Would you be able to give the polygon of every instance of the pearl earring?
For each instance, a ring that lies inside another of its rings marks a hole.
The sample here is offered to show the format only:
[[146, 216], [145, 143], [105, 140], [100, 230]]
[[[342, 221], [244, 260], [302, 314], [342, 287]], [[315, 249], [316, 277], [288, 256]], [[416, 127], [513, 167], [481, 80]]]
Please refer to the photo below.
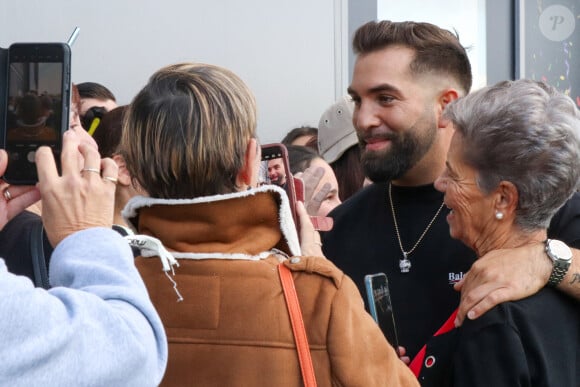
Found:
[[497, 211], [496, 210], [495, 217], [498, 220], [502, 220], [504, 216], [503, 212]]

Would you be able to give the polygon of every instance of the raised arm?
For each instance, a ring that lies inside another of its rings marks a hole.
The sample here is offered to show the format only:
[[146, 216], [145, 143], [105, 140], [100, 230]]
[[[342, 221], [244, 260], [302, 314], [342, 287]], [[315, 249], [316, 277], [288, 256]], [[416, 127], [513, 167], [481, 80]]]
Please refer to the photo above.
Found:
[[[478, 259], [461, 282], [456, 285], [456, 289], [461, 291], [461, 301], [456, 324], [461, 324], [466, 316], [471, 319], [477, 318], [498, 304], [507, 301], [521, 299], [536, 293], [547, 284], [553, 266], [546, 254], [544, 244], [539, 243], [514, 249], [493, 251]], [[571, 264], [564, 278], [556, 288], [580, 301], [580, 250], [572, 248], [573, 258]]]
[[36, 156], [39, 178], [39, 187], [43, 203], [43, 219], [49, 239], [56, 248], [51, 258], [49, 273], [52, 290], [35, 289], [29, 279], [8, 273], [4, 262], [0, 259], [0, 311], [4, 318], [0, 319], [0, 338], [3, 344], [0, 350], [0, 385], [98, 385], [157, 386], [163, 376], [167, 359], [167, 343], [162, 323], [150, 301], [145, 287], [134, 265], [132, 252], [122, 237], [111, 229], [114, 193], [117, 170], [113, 160], [101, 160], [97, 150], [80, 142], [79, 136], [68, 130], [64, 137], [62, 156], [62, 175], [58, 174], [50, 148], [44, 147], [39, 149]]
[[28, 278], [13, 275], [7, 272], [4, 262], [0, 259], [0, 309], [4, 318], [0, 319], [0, 336], [3, 344], [0, 353], [3, 360], [0, 366], [0, 385], [22, 386], [51, 385], [156, 386], [160, 382], [166, 365], [167, 347], [163, 326], [149, 299], [140, 277], [134, 266], [132, 253], [126, 242], [115, 231], [105, 228], [93, 228], [73, 234], [65, 239], [55, 248], [49, 268], [51, 283], [54, 287], [48, 291], [34, 287]]

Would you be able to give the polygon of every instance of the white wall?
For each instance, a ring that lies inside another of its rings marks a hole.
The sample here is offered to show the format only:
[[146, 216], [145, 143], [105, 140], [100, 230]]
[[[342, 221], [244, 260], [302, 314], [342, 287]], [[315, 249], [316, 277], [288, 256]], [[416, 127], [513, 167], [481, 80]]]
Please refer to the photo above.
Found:
[[377, 0], [377, 6], [378, 19], [383, 20], [401, 21], [410, 20], [420, 22], [428, 22], [451, 31], [457, 31], [462, 45], [469, 48], [467, 52], [472, 67], [473, 79], [473, 90], [486, 85], [487, 81], [486, 72], [486, 27], [485, 0], [440, 0], [436, 1], [414, 0]]
[[302, 125], [317, 125], [320, 115], [347, 88], [344, 79], [347, 51], [336, 53], [336, 38], [345, 35], [339, 30], [344, 24], [344, 0], [79, 0], [0, 0], [0, 47], [8, 47], [12, 42], [49, 41], [66, 41], [76, 25], [82, 30], [73, 46], [72, 80], [76, 83], [87, 81], [99, 82], [110, 88], [121, 104], [128, 103], [153, 72], [164, 65], [180, 61], [197, 61], [220, 65], [231, 69], [247, 82], [256, 95], [258, 106], [258, 133], [262, 142], [278, 142], [290, 128]]

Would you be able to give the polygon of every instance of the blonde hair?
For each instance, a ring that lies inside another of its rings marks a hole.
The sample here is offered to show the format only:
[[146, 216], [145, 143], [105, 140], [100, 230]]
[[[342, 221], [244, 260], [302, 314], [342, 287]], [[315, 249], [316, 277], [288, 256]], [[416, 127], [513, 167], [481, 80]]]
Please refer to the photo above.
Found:
[[255, 98], [245, 83], [231, 71], [217, 66], [199, 63], [181, 63], [164, 67], [153, 74], [148, 83], [137, 95], [130, 105], [125, 117], [120, 152], [124, 157], [130, 174], [150, 196], [161, 198], [189, 198], [237, 191], [236, 178], [243, 164], [248, 141], [255, 136], [256, 124], [256, 109]]

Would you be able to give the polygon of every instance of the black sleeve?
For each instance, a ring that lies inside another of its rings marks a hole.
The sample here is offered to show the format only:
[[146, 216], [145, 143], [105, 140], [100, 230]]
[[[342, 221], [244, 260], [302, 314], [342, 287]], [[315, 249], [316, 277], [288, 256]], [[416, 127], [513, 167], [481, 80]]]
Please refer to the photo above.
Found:
[[528, 368], [523, 344], [517, 331], [510, 325], [506, 323], [497, 323], [467, 335], [462, 335], [454, 360], [453, 379], [453, 387], [506, 387], [531, 386], [530, 370]]
[[548, 237], [554, 239], [558, 239], [563, 241], [570, 246], [575, 248], [580, 249], [580, 193], [576, 192], [557, 213], [556, 213], [551, 222], [548, 231]]

